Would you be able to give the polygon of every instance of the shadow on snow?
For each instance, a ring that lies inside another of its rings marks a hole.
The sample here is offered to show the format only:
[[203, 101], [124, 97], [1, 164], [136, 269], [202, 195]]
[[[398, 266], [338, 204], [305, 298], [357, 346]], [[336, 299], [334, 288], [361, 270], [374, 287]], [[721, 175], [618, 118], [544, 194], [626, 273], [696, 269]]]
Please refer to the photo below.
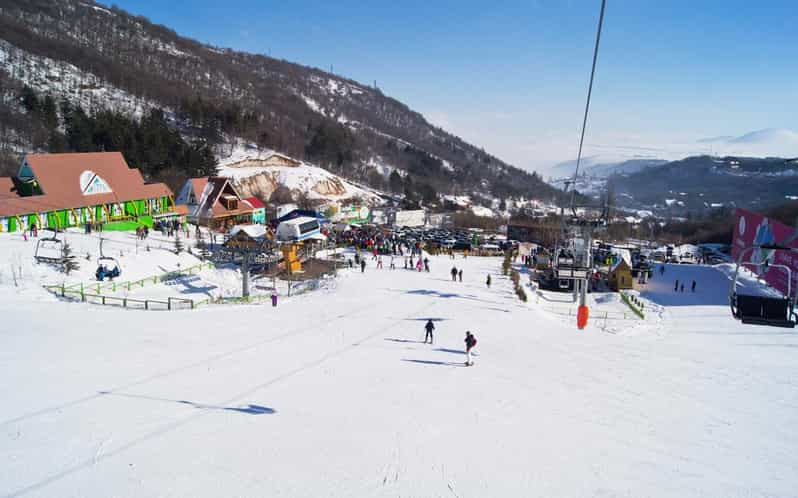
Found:
[[185, 400], [178, 400], [166, 398], [153, 397], [144, 395], [140, 395], [121, 393], [117, 393], [109, 391], [98, 391], [98, 394], [106, 396], [113, 396], [142, 399], [146, 400], [168, 402], [181, 404], [191, 406], [195, 408], [209, 410], [231, 411], [236, 412], [254, 415], [271, 414], [277, 413], [275, 409], [259, 405], [248, 404], [244, 406], [236, 407], [229, 407], [203, 404]]

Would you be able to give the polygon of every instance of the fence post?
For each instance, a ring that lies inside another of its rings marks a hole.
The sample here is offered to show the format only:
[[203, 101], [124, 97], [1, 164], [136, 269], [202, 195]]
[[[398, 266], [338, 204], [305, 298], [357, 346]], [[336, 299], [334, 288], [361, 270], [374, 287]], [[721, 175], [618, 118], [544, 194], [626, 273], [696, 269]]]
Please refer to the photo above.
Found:
[[127, 298], [123, 298], [123, 308], [124, 308], [128, 307], [126, 306], [127, 302]]
[[193, 311], [194, 307], [194, 300], [193, 299], [189, 300], [190, 302], [190, 307]]
[[149, 308], [148, 303], [150, 302], [147, 300], [146, 299], [144, 303], [145, 305], [145, 310], [148, 310]]
[[167, 300], [167, 310], [171, 311], [171, 297], [168, 297]]
[[81, 302], [85, 302], [85, 295], [83, 289], [81, 289]]
[[130, 291], [131, 287], [131, 283], [129, 280], [127, 283], [127, 290]]
[[106, 304], [106, 298], [103, 294], [103, 296], [101, 296], [101, 300], [103, 306], [104, 305]]
[[61, 296], [64, 297], [65, 297], [65, 288], [64, 284], [62, 284], [61, 289]]

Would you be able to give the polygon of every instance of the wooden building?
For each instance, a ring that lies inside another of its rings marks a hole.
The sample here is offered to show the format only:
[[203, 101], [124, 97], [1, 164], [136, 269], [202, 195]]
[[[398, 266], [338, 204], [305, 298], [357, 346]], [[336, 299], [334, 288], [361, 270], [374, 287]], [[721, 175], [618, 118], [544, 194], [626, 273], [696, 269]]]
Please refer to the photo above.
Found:
[[216, 230], [225, 230], [235, 225], [252, 223], [254, 208], [247, 202], [243, 200], [228, 178], [218, 177], [189, 178], [181, 189], [175, 201], [177, 205], [185, 205], [188, 211], [188, 221]]
[[608, 282], [611, 290], [616, 291], [633, 288], [633, 282], [632, 269], [624, 258], [620, 258], [617, 262], [611, 266], [608, 275]]
[[120, 152], [99, 152], [95, 153], [27, 154], [15, 178], [0, 178], [0, 231], [13, 232], [27, 230], [33, 227], [61, 229], [89, 224], [103, 224], [105, 230], [128, 230], [144, 224], [151, 226], [153, 216], [177, 216], [171, 190], [163, 183], [146, 183], [138, 169], [129, 167]]

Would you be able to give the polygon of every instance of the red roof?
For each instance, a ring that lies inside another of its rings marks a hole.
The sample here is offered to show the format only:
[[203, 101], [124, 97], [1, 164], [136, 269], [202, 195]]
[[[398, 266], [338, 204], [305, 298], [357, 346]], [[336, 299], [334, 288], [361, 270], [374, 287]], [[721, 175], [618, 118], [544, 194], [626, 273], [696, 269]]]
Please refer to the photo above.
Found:
[[248, 203], [254, 208], [257, 209], [261, 209], [266, 208], [265, 204], [256, 197], [252, 196], [254, 197], [249, 197], [245, 199], [244, 200]]
[[[89, 206], [168, 196], [172, 195], [171, 191], [164, 183], [145, 184], [139, 171], [128, 166], [120, 152], [100, 152], [96, 153], [30, 154], [25, 158], [37, 180], [44, 195], [6, 197], [0, 192], [0, 216], [14, 215], [65, 209], [71, 209]], [[81, 187], [81, 174], [87, 171], [92, 172], [107, 183], [112, 192], [85, 194]], [[0, 184], [0, 190], [11, 180], [5, 178]]]

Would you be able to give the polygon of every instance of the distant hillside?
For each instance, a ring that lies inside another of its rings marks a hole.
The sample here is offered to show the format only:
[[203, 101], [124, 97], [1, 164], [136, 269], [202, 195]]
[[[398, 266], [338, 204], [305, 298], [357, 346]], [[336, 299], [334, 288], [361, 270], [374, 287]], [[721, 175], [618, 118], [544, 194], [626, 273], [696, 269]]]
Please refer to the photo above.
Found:
[[760, 210], [784, 204], [790, 200], [798, 199], [798, 160], [774, 158], [759, 158], [696, 156], [645, 169], [636, 173], [615, 174], [610, 178], [618, 204], [630, 207], [647, 208], [679, 214], [693, 213], [726, 207], [743, 207]]
[[[427, 122], [423, 116], [375, 88], [324, 71], [273, 58], [209, 46], [181, 36], [169, 29], [117, 8], [78, 0], [0, 0], [0, 153], [9, 165], [22, 151], [118, 148], [127, 153], [125, 144], [106, 129], [102, 120], [85, 139], [71, 142], [57, 137], [67, 129], [63, 104], [82, 109], [90, 118], [105, 110], [140, 121], [156, 109], [184, 140], [180, 162], [170, 155], [145, 170], [150, 177], [188, 175], [208, 169], [205, 147], [223, 151], [244, 140], [318, 165], [343, 176], [377, 188], [412, 192], [418, 187], [441, 193], [476, 193], [497, 198], [520, 197], [552, 201], [559, 192], [534, 175], [513, 167], [488, 153]], [[41, 105], [35, 109], [23, 102], [25, 91], [36, 95]]]

